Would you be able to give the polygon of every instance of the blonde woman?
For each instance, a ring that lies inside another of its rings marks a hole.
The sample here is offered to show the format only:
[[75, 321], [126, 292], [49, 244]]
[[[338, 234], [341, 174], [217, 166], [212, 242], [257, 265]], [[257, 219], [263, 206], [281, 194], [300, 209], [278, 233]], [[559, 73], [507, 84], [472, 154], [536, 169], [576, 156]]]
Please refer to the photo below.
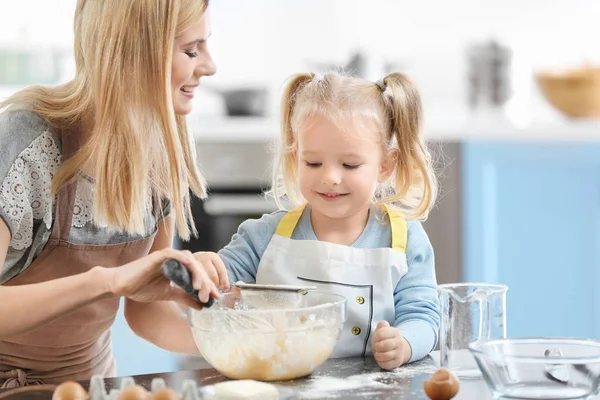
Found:
[[[417, 90], [406, 76], [395, 72], [376, 83], [333, 73], [322, 77], [308, 72], [291, 77], [283, 96], [281, 137], [272, 191], [282, 210], [242, 224], [229, 245], [219, 252], [231, 280], [272, 284], [314, 285], [321, 289], [347, 297], [348, 317], [332, 357], [340, 357], [372, 355], [382, 368], [394, 368], [423, 358], [436, 346], [440, 321], [433, 249], [420, 221], [426, 218], [436, 198], [437, 185], [421, 130], [421, 100]], [[285, 210], [284, 203], [294, 203], [294, 209]], [[207, 259], [207, 271], [212, 267], [212, 260]]]
[[195, 306], [190, 296], [170, 286], [160, 273], [160, 264], [167, 258], [176, 258], [191, 269], [202, 301], [217, 295], [217, 289], [190, 253], [170, 249], [175, 228], [184, 240], [194, 231], [190, 213], [188, 190], [204, 197], [205, 185], [195, 165], [193, 144], [187, 132], [184, 116], [190, 112], [192, 96], [202, 77], [216, 73], [207, 45], [210, 29], [207, 0], [78, 0], [75, 16], [75, 56], [77, 71], [74, 80], [56, 87], [31, 87], [18, 92], [0, 105], [0, 149], [0, 259], [0, 386], [11, 387], [70, 379], [89, 379], [93, 373], [114, 376], [115, 366], [111, 346], [110, 327], [116, 315], [120, 297], [125, 297], [125, 317], [135, 333], [158, 346], [174, 352], [197, 353], [190, 331], [176, 304], [171, 299], [187, 306]]

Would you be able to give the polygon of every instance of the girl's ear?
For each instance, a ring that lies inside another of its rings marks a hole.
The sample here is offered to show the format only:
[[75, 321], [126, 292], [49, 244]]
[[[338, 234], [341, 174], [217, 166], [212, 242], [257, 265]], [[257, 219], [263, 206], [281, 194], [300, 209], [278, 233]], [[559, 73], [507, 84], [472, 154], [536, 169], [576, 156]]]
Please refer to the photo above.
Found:
[[379, 176], [378, 181], [380, 183], [385, 182], [392, 174], [395, 170], [398, 164], [399, 153], [397, 149], [391, 149], [386, 155], [383, 159], [381, 163]]

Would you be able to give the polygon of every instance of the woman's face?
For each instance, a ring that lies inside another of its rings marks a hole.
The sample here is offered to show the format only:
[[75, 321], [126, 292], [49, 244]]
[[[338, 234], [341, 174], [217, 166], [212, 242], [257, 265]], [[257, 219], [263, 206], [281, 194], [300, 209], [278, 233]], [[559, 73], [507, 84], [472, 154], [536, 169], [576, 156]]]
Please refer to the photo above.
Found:
[[201, 76], [210, 76], [216, 73], [216, 67], [212, 59], [207, 46], [207, 41], [210, 35], [210, 23], [208, 9], [203, 15], [200, 21], [185, 31], [175, 39], [174, 52], [172, 60], [172, 91], [174, 110], [177, 115], [186, 115], [190, 113], [192, 109], [192, 100], [194, 96], [194, 91], [199, 84]]

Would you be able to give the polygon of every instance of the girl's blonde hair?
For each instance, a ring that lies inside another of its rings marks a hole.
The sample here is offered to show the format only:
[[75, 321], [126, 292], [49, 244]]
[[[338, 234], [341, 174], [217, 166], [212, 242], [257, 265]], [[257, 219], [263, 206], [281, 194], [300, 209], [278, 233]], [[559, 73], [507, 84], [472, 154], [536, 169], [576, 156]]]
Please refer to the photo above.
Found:
[[379, 208], [385, 204], [396, 205], [408, 219], [426, 219], [437, 197], [437, 182], [432, 166], [431, 157], [421, 133], [422, 109], [420, 96], [416, 88], [406, 76], [400, 73], [391, 73], [377, 83], [344, 75], [340, 73], [331, 72], [322, 77], [309, 72], [292, 75], [285, 86], [282, 101], [281, 135], [274, 163], [272, 188], [270, 192], [280, 208], [285, 208], [285, 202], [296, 206], [304, 202], [298, 183], [297, 133], [317, 118], [323, 117], [340, 127], [350, 121], [360, 129], [375, 129], [381, 133], [384, 155], [395, 161], [393, 172], [387, 181], [379, 185], [374, 201]]
[[[95, 190], [94, 219], [130, 233], [146, 234], [145, 217], [157, 199], [167, 199], [172, 203], [180, 236], [185, 239], [196, 232], [192, 218], [188, 191], [189, 187], [199, 197], [206, 196], [205, 183], [197, 168], [193, 143], [188, 133], [184, 117], [176, 115], [172, 104], [171, 67], [175, 38], [187, 29], [200, 21], [210, 0], [78, 0], [74, 19], [76, 76], [70, 82], [54, 87], [32, 86], [16, 93], [0, 105], [0, 109], [14, 106], [30, 110], [42, 117], [61, 134], [63, 140], [69, 140], [69, 135], [81, 135], [82, 146], [76, 155], [62, 163], [52, 182], [52, 193], [55, 194], [60, 186], [74, 179], [78, 170], [90, 159], [94, 160]], [[87, 131], [78, 133], [83, 128]]]

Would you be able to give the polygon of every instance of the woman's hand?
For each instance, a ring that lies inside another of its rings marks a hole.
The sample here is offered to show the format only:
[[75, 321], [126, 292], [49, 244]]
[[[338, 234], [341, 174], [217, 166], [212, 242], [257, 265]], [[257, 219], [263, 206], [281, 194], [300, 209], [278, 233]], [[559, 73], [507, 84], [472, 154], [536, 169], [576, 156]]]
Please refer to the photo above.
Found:
[[144, 257], [119, 267], [107, 269], [109, 288], [110, 292], [118, 296], [123, 296], [135, 301], [144, 303], [169, 300], [175, 301], [185, 306], [201, 309], [201, 307], [192, 297], [176, 286], [172, 286], [169, 280], [162, 275], [161, 268], [163, 262], [170, 258], [178, 260], [192, 272], [193, 287], [199, 291], [198, 295], [201, 301], [206, 302], [210, 297], [219, 298], [219, 294], [215, 284], [208, 276], [205, 269], [192, 255], [189, 251], [181, 251], [170, 248], [153, 252]]

